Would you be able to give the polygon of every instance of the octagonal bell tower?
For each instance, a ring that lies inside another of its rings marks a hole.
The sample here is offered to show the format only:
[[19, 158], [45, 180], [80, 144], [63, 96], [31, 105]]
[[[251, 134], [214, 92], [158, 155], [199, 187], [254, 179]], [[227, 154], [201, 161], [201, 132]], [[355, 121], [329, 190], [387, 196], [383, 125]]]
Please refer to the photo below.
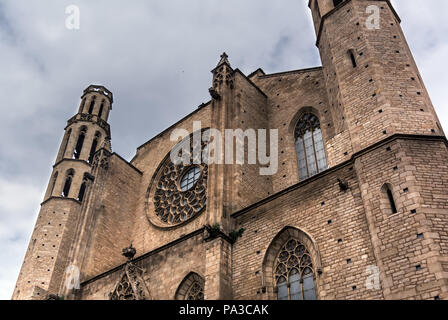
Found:
[[[316, 44], [320, 52], [328, 98], [328, 108], [333, 118], [335, 138], [344, 145], [343, 150], [336, 150], [333, 156], [340, 159], [347, 159], [354, 155], [354, 167], [371, 239], [375, 261], [381, 282], [381, 294], [386, 299], [445, 298], [447, 294], [445, 265], [447, 240], [441, 230], [445, 229], [447, 201], [440, 202], [436, 199], [446, 199], [446, 188], [438, 188], [446, 179], [446, 161], [447, 157], [446, 138], [400, 25], [400, 18], [389, 0], [310, 0], [309, 5], [312, 12], [317, 38]], [[416, 288], [415, 292], [404, 288]]]
[[336, 134], [345, 135], [350, 144], [347, 148], [349, 156], [386, 138], [398, 134], [444, 136], [440, 123], [400, 25], [401, 21], [390, 0], [309, 0], [309, 6], [312, 13], [317, 39], [316, 44], [320, 52], [330, 107]]
[[83, 93], [77, 114], [68, 120], [64, 135], [53, 169], [44, 199], [13, 295], [13, 299], [44, 299], [50, 294], [57, 294], [67, 266], [68, 253], [74, 236], [74, 227], [79, 216], [81, 206], [93, 178], [90, 174], [95, 152], [101, 148], [111, 151], [110, 142], [110, 127], [107, 122], [113, 103], [113, 95], [106, 87], [91, 84]]

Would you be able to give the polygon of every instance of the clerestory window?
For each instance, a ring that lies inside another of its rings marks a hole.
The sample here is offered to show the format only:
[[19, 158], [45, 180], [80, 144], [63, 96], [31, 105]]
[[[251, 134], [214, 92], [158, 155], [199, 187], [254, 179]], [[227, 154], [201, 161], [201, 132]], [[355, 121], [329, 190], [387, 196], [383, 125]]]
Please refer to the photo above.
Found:
[[298, 158], [299, 174], [300, 181], [306, 179], [327, 169], [327, 164], [321, 128], [319, 119], [313, 114], [308, 113], [303, 115], [296, 126], [295, 130], [296, 150]]

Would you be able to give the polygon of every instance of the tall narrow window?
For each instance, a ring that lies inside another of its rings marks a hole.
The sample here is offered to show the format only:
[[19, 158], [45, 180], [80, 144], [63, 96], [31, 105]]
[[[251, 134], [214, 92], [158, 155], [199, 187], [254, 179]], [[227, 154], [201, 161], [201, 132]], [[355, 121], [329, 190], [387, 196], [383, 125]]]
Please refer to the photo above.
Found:
[[351, 48], [348, 52], [350, 58], [354, 69], [355, 68], [357, 67], [357, 62], [355, 56], [353, 48], [352, 50]]
[[278, 254], [275, 266], [275, 280], [278, 300], [317, 300], [315, 282], [315, 275], [310, 254], [305, 246], [299, 241], [291, 237], [281, 249], [279, 254]]
[[84, 179], [82, 184], [81, 185], [77, 200], [81, 202], [83, 201], [87, 185], [87, 183], [86, 179]]
[[65, 157], [66, 149], [67, 151], [68, 142], [69, 142], [72, 130], [73, 129], [69, 129], [69, 130], [66, 135], [64, 139], [64, 141], [62, 151], [61, 158], [64, 158]]
[[53, 176], [51, 183], [51, 186], [49, 192], [48, 197], [51, 197], [53, 194], [57, 179], [58, 175], [58, 172], [56, 172]]
[[86, 102], [86, 98], [84, 98], [81, 103], [80, 110], [79, 108], [79, 113], [83, 113], [84, 111], [85, 104]]
[[93, 96], [92, 100], [91, 101], [88, 113], [91, 114], [93, 113], [94, 105], [95, 107], [96, 96]]
[[93, 141], [90, 152], [88, 162], [91, 163], [93, 162], [93, 160], [95, 153], [97, 149], [98, 144], [100, 137], [101, 136], [99, 132], [97, 132]]
[[392, 190], [392, 188], [389, 184], [385, 184], [382, 188], [382, 192], [387, 196], [389, 207], [388, 209], [391, 214], [395, 214], [398, 213], [397, 207], [395, 202]]
[[300, 180], [303, 180], [319, 173], [327, 169], [327, 165], [321, 128], [319, 119], [314, 115], [310, 113], [306, 113], [299, 121], [295, 129], [296, 149], [298, 158], [299, 172], [299, 176]]
[[99, 113], [98, 112], [98, 117], [101, 118], [102, 116], [102, 112], [103, 114], [105, 100], [103, 100], [100, 106]]
[[87, 129], [84, 127], [82, 127], [78, 139], [74, 152], [73, 157], [75, 159], [79, 159], [80, 157], [84, 142], [86, 133], [87, 133]]
[[62, 197], [67, 198], [69, 195], [72, 182], [74, 175], [74, 171], [73, 169], [69, 169], [67, 173], [65, 182], [62, 194]]

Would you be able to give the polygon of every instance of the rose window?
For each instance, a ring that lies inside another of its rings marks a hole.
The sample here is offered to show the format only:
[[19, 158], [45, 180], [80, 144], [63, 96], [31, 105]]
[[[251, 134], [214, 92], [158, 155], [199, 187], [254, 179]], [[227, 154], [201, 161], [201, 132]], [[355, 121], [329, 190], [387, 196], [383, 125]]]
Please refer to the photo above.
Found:
[[[186, 165], [180, 164], [174, 164], [171, 160], [169, 153], [157, 170], [148, 189], [147, 212], [149, 220], [153, 225], [164, 228], [174, 227], [185, 223], [200, 214], [206, 207], [207, 200], [206, 195], [207, 187], [208, 167], [206, 163]], [[191, 163], [197, 163], [196, 159], [192, 154], [190, 157]], [[203, 141], [200, 150], [204, 151], [207, 146]]]

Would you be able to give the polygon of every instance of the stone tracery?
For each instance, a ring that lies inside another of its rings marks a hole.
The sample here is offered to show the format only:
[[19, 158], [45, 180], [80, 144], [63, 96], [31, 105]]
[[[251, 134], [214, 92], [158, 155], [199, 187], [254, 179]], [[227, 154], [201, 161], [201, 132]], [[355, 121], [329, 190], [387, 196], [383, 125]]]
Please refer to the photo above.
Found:
[[205, 280], [201, 276], [194, 272], [189, 273], [181, 283], [175, 294], [175, 300], [204, 300], [204, 294]]
[[278, 294], [278, 299], [283, 300], [291, 299], [292, 300], [312, 300], [316, 299], [315, 285], [314, 280], [315, 275], [311, 257], [309, 252], [305, 246], [299, 241], [292, 238], [282, 247], [278, 256], [274, 273]]
[[[205, 209], [207, 201], [207, 186], [208, 168], [207, 161], [203, 161], [199, 164], [195, 164], [188, 166], [181, 164], [174, 164], [169, 155], [165, 159], [162, 165], [158, 170], [155, 176], [156, 180], [151, 187], [151, 195], [153, 195], [153, 207], [154, 213], [160, 221], [167, 226], [175, 226], [187, 221], [201, 212]], [[185, 175], [192, 171], [196, 172], [193, 186], [191, 184], [188, 189], [182, 187], [181, 182]], [[208, 145], [208, 139], [202, 139], [207, 141], [201, 143], [201, 155], [205, 151]], [[188, 155], [190, 159], [190, 163], [199, 163], [192, 152]], [[195, 150], [193, 142], [191, 142], [191, 150]], [[200, 169], [200, 174], [197, 173]]]
[[204, 300], [204, 289], [202, 284], [196, 281], [197, 282], [194, 282], [188, 291], [186, 295], [185, 301], [186, 300]]
[[120, 276], [120, 280], [117, 284], [114, 289], [109, 295], [110, 300], [150, 300], [150, 294], [147, 286], [143, 276], [146, 272], [144, 269], [140, 268], [131, 261], [136, 253], [136, 249], [131, 246], [128, 248], [123, 249], [123, 256], [127, 257], [128, 260], [122, 273]]

